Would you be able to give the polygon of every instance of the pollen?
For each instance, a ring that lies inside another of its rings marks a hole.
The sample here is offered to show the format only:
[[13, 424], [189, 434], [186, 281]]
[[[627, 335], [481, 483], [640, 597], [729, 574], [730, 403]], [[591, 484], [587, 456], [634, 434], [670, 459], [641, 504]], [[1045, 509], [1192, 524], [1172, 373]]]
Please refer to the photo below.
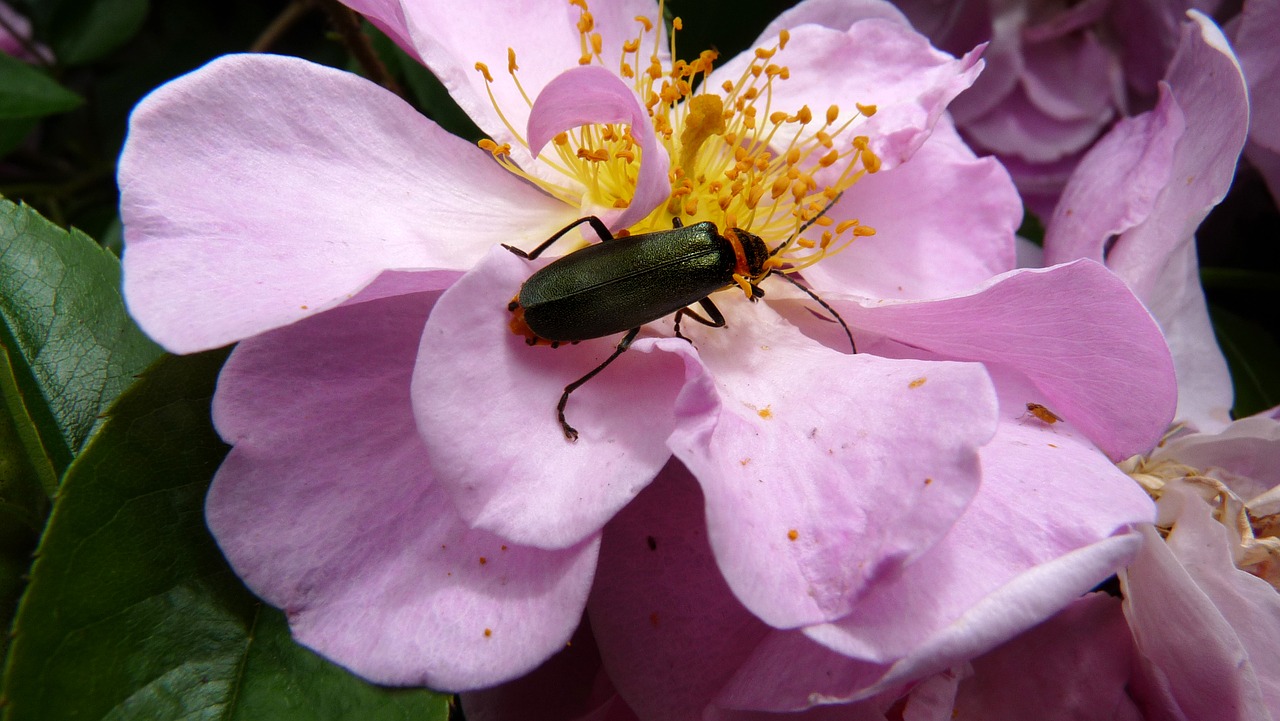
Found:
[[[652, 14], [635, 16], [631, 34], [608, 28], [617, 45], [608, 47], [587, 0], [564, 0], [577, 17], [575, 54], [580, 63], [604, 66], [629, 82], [647, 111], [653, 135], [671, 162], [668, 200], [628, 229], [632, 234], [670, 229], [676, 219], [686, 224], [709, 220], [721, 228], [737, 227], [764, 238], [774, 252], [768, 272], [795, 273], [847, 248], [859, 238], [875, 235], [872, 226], [848, 220], [807, 231], [808, 224], [866, 174], [878, 172], [881, 163], [864, 128], [866, 119], [877, 111], [872, 97], [851, 104], [787, 107], [777, 93], [789, 79], [788, 51], [797, 41], [786, 31], [752, 50], [741, 73], [707, 82], [718, 60], [718, 52], [706, 49], [690, 60], [680, 60], [675, 43], [685, 24], [677, 17], [666, 32], [661, 22], [665, 8], [661, 0]], [[505, 98], [518, 97], [531, 108], [534, 103], [522, 87], [516, 53], [509, 48], [506, 58], [482, 57], [474, 64], [513, 143], [508, 145], [485, 139], [479, 145], [504, 167], [586, 214], [630, 206], [644, 158], [632, 128], [618, 124], [588, 124], [561, 133], [539, 153], [539, 172], [523, 167], [512, 150], [516, 142], [530, 148], [510, 117], [524, 114], [504, 113], [493, 90], [502, 82]], [[490, 71], [506, 60], [507, 77], [496, 79]], [[761, 277], [736, 280], [744, 292]]]

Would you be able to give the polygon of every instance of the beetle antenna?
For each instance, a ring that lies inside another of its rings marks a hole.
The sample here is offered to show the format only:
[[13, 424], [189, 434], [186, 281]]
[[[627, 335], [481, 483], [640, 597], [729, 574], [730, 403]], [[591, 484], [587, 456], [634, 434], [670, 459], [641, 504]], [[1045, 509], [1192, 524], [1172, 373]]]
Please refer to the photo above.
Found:
[[780, 244], [769, 253], [769, 257], [772, 258], [783, 249], [787, 247], [802, 233], [827, 214], [827, 213], [842, 196], [844, 191], [842, 190], [837, 193], [817, 215], [807, 221], [791, 236], [787, 240]]
[[812, 291], [787, 274], [783, 273], [775, 273], [774, 275], [781, 277], [794, 285], [814, 300], [830, 314], [842, 327], [849, 341], [853, 354], [857, 353], [856, 347], [849, 326], [834, 308]]

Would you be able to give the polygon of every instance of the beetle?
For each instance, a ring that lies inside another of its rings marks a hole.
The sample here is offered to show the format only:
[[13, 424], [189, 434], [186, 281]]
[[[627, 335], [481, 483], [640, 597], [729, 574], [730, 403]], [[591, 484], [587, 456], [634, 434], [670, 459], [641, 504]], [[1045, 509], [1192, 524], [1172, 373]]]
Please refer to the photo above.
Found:
[[[575, 227], [588, 223], [602, 241], [562, 256], [529, 277], [509, 304], [512, 331], [525, 337], [528, 345], [573, 343], [626, 331], [611, 355], [587, 374], [565, 387], [557, 407], [558, 418], [567, 439], [574, 442], [579, 434], [564, 418], [569, 394], [590, 380], [630, 347], [643, 325], [674, 313], [676, 336], [691, 343], [679, 330], [684, 316], [711, 327], [725, 327], [725, 318], [709, 297], [713, 293], [737, 285], [753, 303], [765, 295], [758, 283], [777, 273], [780, 263], [769, 261], [830, 208], [835, 198], [816, 216], [804, 224], [792, 237], [771, 250], [759, 236], [733, 226], [721, 233], [714, 222], [706, 221], [686, 226], [676, 217], [672, 229], [616, 238], [596, 215], [577, 219], [528, 252], [510, 245], [502, 246], [522, 258], [533, 260]], [[842, 326], [854, 353], [858, 352], [847, 324], [831, 306], [789, 276], [778, 273], [824, 307]], [[705, 311], [706, 318], [688, 307], [696, 302]]]

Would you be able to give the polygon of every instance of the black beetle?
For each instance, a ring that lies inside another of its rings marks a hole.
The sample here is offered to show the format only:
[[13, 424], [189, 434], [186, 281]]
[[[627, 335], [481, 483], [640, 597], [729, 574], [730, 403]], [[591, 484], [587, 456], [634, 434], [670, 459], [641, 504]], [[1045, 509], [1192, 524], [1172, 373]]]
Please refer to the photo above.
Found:
[[[602, 241], [563, 256], [530, 276], [510, 304], [512, 332], [525, 336], [530, 346], [542, 342], [555, 346], [627, 331], [610, 356], [587, 374], [565, 387], [556, 411], [567, 440], [577, 440], [578, 433], [564, 418], [569, 395], [600, 372], [630, 347], [643, 325], [675, 312], [675, 335], [688, 341], [680, 332], [680, 320], [686, 316], [711, 327], [723, 327], [726, 320], [708, 296], [714, 292], [738, 285], [752, 302], [765, 295], [758, 283], [776, 272], [780, 264], [769, 260], [790, 244], [791, 239], [770, 250], [761, 238], [740, 228], [729, 228], [722, 234], [710, 220], [685, 227], [676, 217], [672, 229], [615, 238], [598, 216], [587, 216], [570, 223], [530, 252], [508, 245], [502, 246], [525, 259], [534, 259], [576, 226], [588, 223]], [[821, 298], [785, 274], [780, 275], [818, 302], [841, 324], [855, 353], [853, 336], [842, 318]], [[834, 199], [820, 214], [806, 223], [792, 236], [793, 240], [835, 203]], [[705, 318], [687, 306], [697, 302], [707, 314]]]

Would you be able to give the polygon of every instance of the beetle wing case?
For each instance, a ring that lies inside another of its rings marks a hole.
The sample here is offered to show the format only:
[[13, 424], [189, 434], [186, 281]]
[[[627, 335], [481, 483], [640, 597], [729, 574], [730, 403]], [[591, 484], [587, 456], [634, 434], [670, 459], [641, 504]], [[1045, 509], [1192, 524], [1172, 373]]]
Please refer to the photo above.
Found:
[[635, 328], [675, 312], [730, 284], [736, 260], [733, 248], [711, 222], [704, 222], [681, 228], [618, 238], [589, 246], [561, 258], [533, 274], [520, 289], [519, 300], [527, 325], [540, 337], [550, 341], [571, 342], [610, 335]]

